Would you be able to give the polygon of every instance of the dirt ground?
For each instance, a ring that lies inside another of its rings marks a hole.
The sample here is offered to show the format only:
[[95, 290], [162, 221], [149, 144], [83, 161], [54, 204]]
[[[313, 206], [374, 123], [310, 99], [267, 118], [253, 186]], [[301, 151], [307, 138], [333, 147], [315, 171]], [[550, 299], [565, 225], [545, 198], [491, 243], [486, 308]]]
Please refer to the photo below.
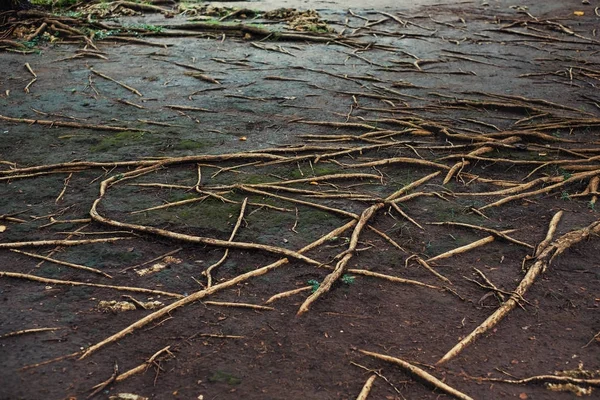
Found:
[[[280, 3], [218, 3], [251, 9], [220, 22], [195, 10], [116, 17], [103, 22], [131, 29], [98, 30], [92, 44], [81, 39], [38, 43], [29, 51], [0, 53], [0, 347], [0, 399], [143, 399], [356, 399], [370, 376], [376, 376], [368, 399], [570, 399], [576, 396], [597, 398], [600, 388], [600, 216], [597, 202], [600, 173], [600, 3], [489, 1], [362, 6], [360, 1], [350, 10], [339, 2], [301, 3], [303, 9], [318, 8], [320, 21], [309, 20], [307, 33], [291, 30], [290, 21], [272, 20], [256, 10], [274, 7]], [[443, 357], [497, 310], [510, 311], [452, 357]], [[424, 378], [372, 353], [400, 359], [438, 379]], [[296, 289], [295, 293], [267, 302], [275, 295]], [[442, 380], [450, 389], [433, 386]]]

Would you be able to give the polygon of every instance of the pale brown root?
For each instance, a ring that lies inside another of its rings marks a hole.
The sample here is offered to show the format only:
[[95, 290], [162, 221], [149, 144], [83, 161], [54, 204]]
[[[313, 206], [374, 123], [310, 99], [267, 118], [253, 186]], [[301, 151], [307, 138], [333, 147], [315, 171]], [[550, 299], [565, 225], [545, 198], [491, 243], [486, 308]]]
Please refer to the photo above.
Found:
[[[137, 231], [154, 234], [160, 236], [192, 243], [200, 243], [218, 247], [260, 250], [300, 260], [312, 265], [321, 265], [321, 263], [305, 256], [297, 252], [289, 250], [284, 248], [245, 242], [236, 242], [178, 233], [154, 227], [127, 223], [117, 221], [101, 216], [97, 211], [97, 206], [102, 199], [102, 197], [95, 200], [90, 211], [90, 215], [93, 220], [104, 224], [126, 229], [131, 229]], [[0, 244], [1, 249], [3, 244]]]
[[480, 226], [475, 225], [456, 222], [435, 222], [433, 223], [428, 223], [428, 225], [437, 225], [458, 226], [478, 230], [493, 234], [494, 235], [510, 242], [532, 249], [535, 247], [529, 244], [513, 238], [497, 230]]
[[247, 303], [225, 302], [209, 301], [205, 301], [204, 304], [211, 305], [227, 307], [231, 307], [246, 308], [250, 309], [270, 311], [275, 309], [272, 307], [270, 307], [252, 304]]
[[40, 120], [29, 119], [21, 118], [14, 118], [6, 116], [0, 115], [0, 120], [16, 123], [25, 123], [31, 125], [35, 124], [53, 127], [68, 127], [80, 129], [105, 130], [110, 131], [126, 131], [143, 132], [147, 132], [147, 130], [126, 127], [122, 127], [103, 125], [80, 124], [80, 123], [60, 121]]
[[529, 192], [523, 193], [518, 194], [504, 198], [495, 202], [479, 208], [480, 212], [485, 209], [502, 205], [512, 201], [550, 192], [571, 182], [583, 179], [587, 177], [596, 175], [600, 173], [600, 170], [596, 169], [591, 171], [574, 174], [570, 177], [558, 183], [544, 187], [544, 188]]
[[[86, 358], [108, 344], [119, 340], [127, 335], [168, 314], [173, 310], [202, 299], [221, 290], [234, 286], [253, 277], [264, 275], [268, 272], [288, 263], [288, 258], [283, 258], [271, 264], [238, 276], [232, 279], [194, 293], [150, 314], [100, 342], [88, 348], [79, 359]], [[356, 224], [356, 220], [353, 220], [334, 230], [312, 243], [299, 250], [299, 254], [319, 246], [334, 237], [338, 236]]]
[[405, 186], [400, 189], [387, 197], [386, 196], [385, 202], [391, 202], [397, 199], [402, 195], [409, 191], [414, 189], [419, 186], [438, 176], [441, 172], [439, 171], [428, 175]]
[[353, 168], [369, 167], [389, 165], [398, 164], [412, 164], [421, 166], [437, 168], [437, 169], [450, 170], [451, 168], [443, 164], [433, 162], [419, 159], [402, 157], [396, 157], [398, 158], [393, 158], [363, 163], [349, 164], [342, 164], [344, 167]]
[[140, 210], [130, 212], [130, 214], [135, 214], [164, 209], [177, 206], [185, 205], [205, 200], [208, 196], [203, 196], [197, 198], [187, 199], [179, 201], [168, 203]]
[[436, 388], [460, 400], [473, 400], [471, 397], [451, 387], [427, 372], [401, 359], [377, 353], [370, 352], [365, 350], [358, 350], [363, 354], [398, 365], [403, 369], [418, 378], [425, 381]]
[[451, 168], [444, 179], [442, 184], [444, 185], [450, 182], [450, 181], [459, 170], [464, 167], [470, 164], [470, 162], [468, 161], [463, 161], [457, 163], [453, 166]]
[[408, 252], [403, 248], [394, 240], [389, 236], [383, 232], [378, 230], [375, 228], [369, 225], [368, 228], [383, 238], [396, 248], [408, 254]]
[[142, 372], [146, 371], [150, 365], [154, 362], [154, 360], [158, 357], [163, 353], [168, 352], [171, 346], [166, 346], [166, 347], [158, 351], [154, 354], [147, 360], [143, 363], [134, 368], [131, 369], [121, 374], [116, 377], [115, 382], [120, 382], [132, 376]]
[[91, 283], [74, 281], [69, 281], [53, 279], [41, 277], [35, 275], [0, 271], [0, 278], [5, 277], [23, 279], [49, 284], [56, 284], [76, 286], [87, 286], [105, 288], [118, 290], [161, 295], [178, 298], [183, 298], [184, 296], [179, 294], [156, 290], [142, 288], [122, 286], [117, 286]]
[[391, 282], [407, 284], [425, 287], [432, 289], [440, 290], [444, 290], [443, 288], [436, 286], [427, 284], [417, 281], [388, 275], [374, 272], [368, 270], [358, 269], [348, 269], [348, 272], [359, 275], [367, 276], [387, 280]]
[[487, 285], [494, 290], [496, 294], [500, 299], [501, 301], [505, 300], [504, 296], [503, 291], [496, 287], [482, 271], [474, 267], [473, 268], [473, 269], [484, 281]]
[[71, 172], [67, 178], [65, 178], [63, 187], [61, 191], [57, 197], [55, 201], [55, 204], [58, 204], [64, 195], [66, 191], [70, 180], [73, 174]]
[[322, 295], [328, 292], [332, 286], [343, 274], [347, 264], [353, 256], [357, 246], [360, 234], [373, 214], [385, 205], [384, 203], [378, 203], [369, 207], [363, 211], [359, 219], [351, 236], [350, 242], [347, 250], [344, 252], [345, 254], [337, 264], [332, 272], [326, 276], [316, 291], [309, 296], [300, 307], [297, 314], [299, 316], [307, 312], [312, 304]]
[[215, 334], [206, 333], [202, 333], [200, 334], [196, 334], [191, 337], [207, 337], [212, 338], [231, 339], [244, 339], [245, 337], [246, 336], [235, 335]]
[[18, 242], [14, 242], [0, 243], [0, 249], [6, 249], [26, 247], [56, 246], [74, 246], [86, 244], [101, 243], [109, 243], [114, 242], [120, 240], [128, 240], [132, 238], [128, 237], [115, 237], [113, 238], [87, 239], [85, 240], [42, 240], [38, 241]]
[[119, 85], [137, 95], [142, 98], [144, 96], [137, 90], [136, 89], [116, 80], [100, 72], [95, 70], [92, 68], [90, 68], [90, 71], [96, 75], [113, 82]]
[[372, 388], [374, 382], [377, 377], [377, 375], [373, 374], [368, 378], [363, 387], [356, 400], [367, 400], [369, 394]]
[[[451, 257], [456, 255], [461, 254], [485, 245], [494, 241], [496, 237], [492, 235], [463, 246], [461, 246], [425, 260], [428, 263]], [[514, 232], [516, 230], [506, 230], [501, 232], [505, 234]]]
[[576, 378], [568, 376], [552, 375], [541, 375], [537, 376], [534, 376], [521, 379], [507, 379], [483, 377], [468, 377], [481, 382], [495, 382], [522, 385], [532, 383], [568, 383], [576, 385], [586, 385], [600, 387], [600, 379], [596, 378], [594, 379], [580, 378]]
[[170, 256], [177, 253], [182, 250], [182, 248], [178, 248], [178, 249], [173, 250], [159, 256], [152, 259], [139, 264], [125, 268], [120, 271], [119, 272], [123, 273], [129, 270], [133, 269], [138, 268], [151, 263], [162, 259], [168, 256]]
[[11, 249], [10, 251], [29, 256], [35, 258], [51, 262], [60, 265], [62, 265], [77, 269], [95, 273], [112, 279], [112, 276], [100, 270], [93, 268], [85, 266], [67, 262], [58, 260], [48, 257], [32, 253], [22, 251], [14, 249]]
[[327, 206], [317, 203], [310, 202], [289, 197], [283, 196], [253, 188], [246, 185], [240, 185], [240, 189], [252, 193], [258, 194], [275, 198], [294, 203], [304, 205], [331, 212], [347, 217], [354, 218], [358, 218], [358, 215], [340, 209]]
[[417, 255], [416, 254], [409, 257], [405, 260], [405, 265], [406, 267], [411, 259], [415, 259], [417, 263], [423, 267], [430, 272], [439, 279], [446, 283], [451, 284], [452, 284], [450, 280], [438, 272], [433, 268], [424, 260]]
[[291, 290], [274, 295], [268, 299], [265, 303], [265, 304], [269, 304], [276, 301], [277, 300], [284, 298], [290, 297], [294, 295], [302, 292], [307, 291], [312, 289], [312, 286], [306, 286], [304, 287], [303, 287]]
[[24, 371], [30, 369], [35, 368], [55, 362], [71, 358], [73, 358], [83, 353], [82, 351], [78, 351], [73, 353], [61, 356], [48, 360], [38, 363], [27, 365], [19, 369], [21, 370], [18, 371]]
[[118, 363], [115, 361], [112, 374], [108, 379], [101, 383], [95, 386], [92, 391], [86, 398], [87, 399], [93, 398], [105, 388], [115, 381], [117, 377], [119, 372]]
[[[212, 277], [211, 272], [225, 261], [229, 253], [229, 249], [226, 249], [224, 254], [218, 262], [213, 264], [206, 269], [203, 273], [207, 278], [207, 287], [212, 287]], [[230, 243], [234, 238], [243, 220], [246, 207], [248, 200], [247, 196], [243, 201], [238, 218], [235, 225], [233, 230], [228, 240]]]
[[[444, 364], [455, 357], [476, 340], [479, 336], [492, 329], [511, 311], [518, 305], [518, 302], [533, 284], [538, 276], [544, 271], [554, 258], [573, 245], [587, 238], [592, 234], [596, 234], [600, 233], [600, 219], [584, 228], [567, 233], [545, 247], [535, 258], [535, 263], [530, 267], [525, 276], [508, 300], [504, 303], [491, 315], [474, 330], [456, 345], [437, 362], [438, 365]], [[559, 218], [553, 218], [550, 225], [549, 230], [556, 229], [552, 226], [558, 223]]]
[[549, 225], [549, 228], [546, 236], [544, 240], [537, 245], [534, 256], [538, 256], [551, 242], [553, 238], [557, 228], [559, 222], [563, 215], [563, 211], [561, 210], [554, 215]]
[[63, 329], [63, 328], [58, 327], [55, 327], [51, 328], [37, 328], [21, 330], [1, 335], [0, 334], [0, 339], [27, 334], [34, 333], [52, 331]]
[[399, 214], [413, 224], [422, 230], [424, 230], [424, 228], [407, 214], [395, 203], [391, 203], [391, 205]]

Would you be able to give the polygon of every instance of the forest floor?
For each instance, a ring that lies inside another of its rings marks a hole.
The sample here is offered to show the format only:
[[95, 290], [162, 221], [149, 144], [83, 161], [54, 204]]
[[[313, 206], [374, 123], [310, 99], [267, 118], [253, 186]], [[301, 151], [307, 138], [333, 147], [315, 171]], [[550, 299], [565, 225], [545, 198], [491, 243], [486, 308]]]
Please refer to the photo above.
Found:
[[510, 398], [568, 399], [600, 390], [600, 215], [597, 202], [600, 177], [600, 13], [597, 2], [536, 2], [528, 7], [505, 1], [471, 2], [349, 9], [333, 2], [317, 14], [210, 8], [197, 4], [158, 5], [139, 16], [133, 2], [102, 3], [52, 16], [30, 11], [4, 20], [11, 32], [0, 44], [0, 167], [0, 399], [250, 399], [356, 399], [374, 376], [368, 399]]

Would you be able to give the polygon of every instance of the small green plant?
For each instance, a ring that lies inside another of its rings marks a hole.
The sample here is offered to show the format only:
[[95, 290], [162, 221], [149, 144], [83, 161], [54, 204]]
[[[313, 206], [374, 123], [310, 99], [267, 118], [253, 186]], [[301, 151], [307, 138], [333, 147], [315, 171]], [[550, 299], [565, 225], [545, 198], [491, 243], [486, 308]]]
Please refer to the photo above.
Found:
[[348, 285], [352, 285], [355, 281], [355, 277], [350, 275], [345, 274], [345, 275], [342, 276], [341, 280], [344, 284]]
[[311, 286], [311, 289], [312, 293], [316, 292], [320, 286], [320, 282], [316, 281], [318, 280], [311, 279], [306, 282]]
[[564, 180], [565, 180], [569, 179], [572, 175], [571, 173], [561, 168], [558, 168], [557, 173], [560, 175], [562, 175]]
[[595, 211], [596, 209], [595, 210], [596, 203], [591, 200], [588, 203], [588, 207], [590, 210]]
[[149, 24], [136, 24], [128, 27], [128, 29], [139, 30], [152, 32], [159, 33], [163, 32], [163, 27]]
[[571, 200], [570, 193], [569, 195], [568, 191], [563, 191], [561, 194], [561, 200], [567, 201]]

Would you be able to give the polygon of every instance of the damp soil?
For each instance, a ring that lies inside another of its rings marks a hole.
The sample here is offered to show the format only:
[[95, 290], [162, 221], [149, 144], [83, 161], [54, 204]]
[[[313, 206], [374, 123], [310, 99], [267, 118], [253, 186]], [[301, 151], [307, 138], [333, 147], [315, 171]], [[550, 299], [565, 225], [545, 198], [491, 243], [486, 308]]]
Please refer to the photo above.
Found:
[[[586, 227], [600, 218], [592, 192], [584, 193], [594, 174], [548, 191], [485, 208], [505, 196], [485, 194], [544, 177], [564, 177], [599, 169], [600, 123], [598, 20], [593, 5], [552, 1], [518, 8], [505, 1], [447, 4], [342, 8], [341, 4], [319, 4], [320, 15], [327, 24], [358, 43], [270, 42], [212, 32], [201, 37], [143, 37], [147, 44], [97, 41], [103, 58], [64, 59], [75, 54], [82, 43], [42, 44], [35, 54], [1, 53], [0, 113], [3, 117], [77, 123], [76, 127], [45, 126], [38, 123], [0, 121], [0, 243], [124, 237], [116, 242], [12, 248], [92, 268], [111, 276], [76, 269], [0, 248], [1, 271], [66, 281], [144, 288], [186, 296], [207, 287], [206, 269], [224, 257], [224, 247], [190, 242], [131, 227], [152, 227], [191, 236], [229, 241], [245, 198], [249, 203], [234, 241], [298, 250], [353, 219], [324, 207], [357, 214], [401, 188], [438, 170], [442, 173], [407, 193], [429, 193], [398, 204], [409, 220], [392, 207], [381, 208], [368, 223], [388, 235], [402, 250], [371, 230], [365, 228], [347, 267], [423, 282], [438, 289], [393, 282], [348, 271], [301, 316], [298, 308], [326, 277], [351, 242], [351, 229], [304, 254], [323, 264], [317, 267], [297, 259], [181, 307], [79, 360], [83, 351], [156, 311], [141, 309], [120, 312], [98, 308], [100, 301], [125, 300], [175, 302], [176, 297], [117, 289], [43, 282], [0, 275], [0, 399], [85, 399], [118, 368], [120, 374], [142, 364], [160, 349], [171, 346], [141, 372], [120, 382], [110, 382], [94, 397], [99, 399], [129, 393], [152, 399], [355, 399], [372, 371], [379, 373], [369, 399], [439, 399], [451, 397], [392, 364], [359, 353], [365, 350], [405, 359], [475, 399], [571, 399], [571, 391], [553, 391], [543, 384], [514, 385], [479, 381], [475, 377], [518, 378], [575, 370], [600, 371], [600, 240], [593, 234], [553, 260], [513, 311], [450, 362], [435, 367], [437, 361], [500, 306], [497, 293], [481, 287], [477, 268], [508, 296], [517, 287], [530, 263], [522, 263], [534, 250], [498, 237], [480, 248], [430, 263], [447, 283], [414, 261], [414, 254], [425, 260], [489, 236], [486, 232], [454, 225], [431, 225], [437, 222], [462, 223], [510, 232], [510, 236], [534, 247], [544, 239], [553, 215], [565, 212], [554, 237]], [[283, 256], [254, 248], [234, 248], [212, 273], [213, 286], [280, 260]], [[450, 167], [477, 148], [478, 138], [505, 138], [519, 136], [521, 145], [495, 145], [479, 159], [473, 158], [448, 183], [442, 183]], [[269, 304], [270, 311], [217, 305], [209, 302], [264, 304], [272, 295], [307, 286], [312, 288]], [[148, 15], [119, 18], [121, 24], [185, 23], [185, 16]], [[131, 175], [137, 166], [118, 166], [114, 162], [164, 160], [189, 156], [139, 176]], [[357, 167], [352, 165], [401, 158], [436, 162], [445, 168], [408, 162]], [[100, 215], [123, 226], [87, 220], [95, 200]], [[358, 173], [371, 177], [320, 180], [320, 176]], [[58, 167], [12, 174], [10, 170], [61, 163]], [[137, 90], [142, 96], [91, 72], [91, 68]], [[247, 187], [307, 202], [303, 204], [251, 191]], [[60, 329], [3, 337], [12, 332], [37, 328]], [[113, 177], [114, 181], [101, 197], [101, 182]], [[185, 74], [199, 71], [219, 83]], [[75, 160], [103, 163], [74, 168]], [[167, 208], [151, 208], [185, 200], [195, 201]], [[546, 20], [574, 30], [569, 35]], [[38, 78], [24, 93], [32, 77], [26, 62]], [[140, 271], [153, 265], [158, 270], [144, 275]], [[358, 199], [331, 197], [348, 192]], [[347, 154], [320, 156], [351, 149]], [[379, 11], [395, 15], [404, 25]], [[306, 179], [290, 186], [285, 181]]]

